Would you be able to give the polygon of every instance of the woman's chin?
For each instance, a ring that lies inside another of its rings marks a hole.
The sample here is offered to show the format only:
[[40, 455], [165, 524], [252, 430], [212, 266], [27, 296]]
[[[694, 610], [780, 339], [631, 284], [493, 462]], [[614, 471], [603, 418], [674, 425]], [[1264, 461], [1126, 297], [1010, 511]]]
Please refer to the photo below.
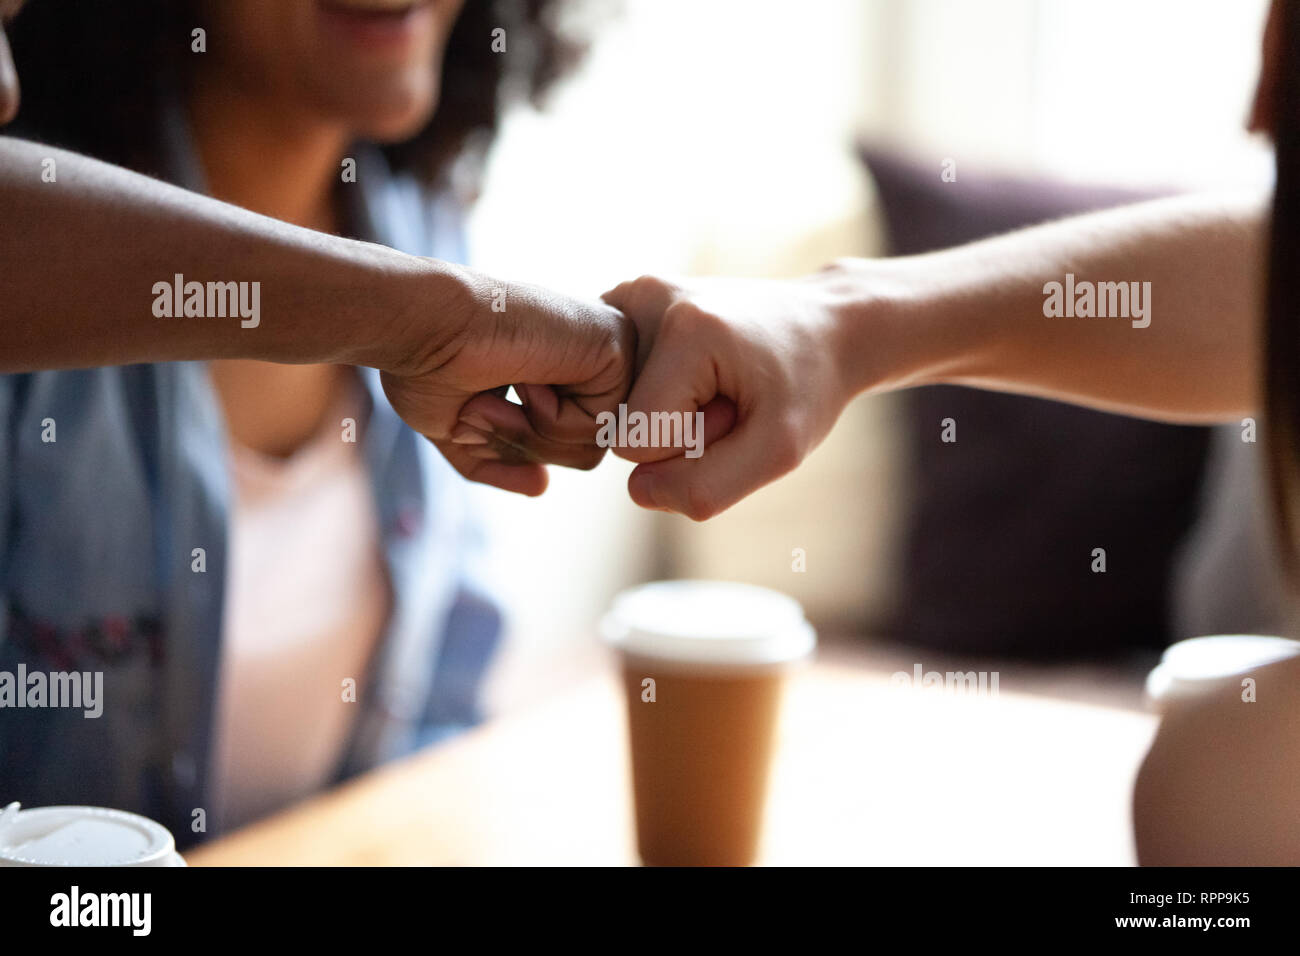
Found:
[[414, 137], [428, 124], [437, 105], [436, 92], [393, 98], [385, 102], [370, 104], [359, 109], [349, 110], [349, 125], [359, 137], [382, 143], [400, 142]]
[[399, 143], [414, 138], [426, 125], [428, 117], [423, 116], [416, 120], [409, 120], [400, 118], [378, 119], [371, 117], [370, 121], [356, 126], [357, 134], [360, 138], [381, 144]]

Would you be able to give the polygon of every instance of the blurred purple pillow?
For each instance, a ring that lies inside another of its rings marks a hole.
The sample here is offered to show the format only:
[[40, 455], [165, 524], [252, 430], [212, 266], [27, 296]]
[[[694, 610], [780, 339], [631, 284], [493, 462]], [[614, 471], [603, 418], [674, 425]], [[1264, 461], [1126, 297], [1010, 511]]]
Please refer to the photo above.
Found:
[[[1152, 423], [1048, 401], [947, 385], [912, 389], [904, 397], [910, 497], [904, 518], [899, 610], [892, 631], [907, 642], [954, 651], [1050, 658], [1109, 656], [1126, 649], [1164, 647], [1170, 640], [1168, 592], [1175, 548], [1194, 520], [1210, 430]], [[941, 181], [939, 160], [921, 161], [890, 150], [863, 144], [859, 152], [876, 184], [892, 254], [918, 254], [1076, 213], [1152, 198], [1157, 194], [1002, 175], [959, 163], [956, 182]], [[957, 443], [940, 442], [940, 420], [957, 420]], [[1092, 573], [1091, 554], [1097, 546], [1106, 549], [1106, 573]]]

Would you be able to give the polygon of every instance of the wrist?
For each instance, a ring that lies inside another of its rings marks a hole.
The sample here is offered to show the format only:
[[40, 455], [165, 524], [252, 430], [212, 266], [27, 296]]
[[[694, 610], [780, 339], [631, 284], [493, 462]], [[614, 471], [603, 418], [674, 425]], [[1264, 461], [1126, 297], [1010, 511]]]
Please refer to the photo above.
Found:
[[[379, 254], [369, 263], [363, 280], [372, 292], [365, 314], [342, 329], [340, 363], [367, 366], [401, 375], [413, 375], [442, 364], [468, 324], [473, 296], [471, 272], [461, 267], [434, 259], [397, 254], [392, 257]], [[380, 254], [391, 251], [375, 247]]]
[[879, 262], [865, 259], [842, 259], [809, 278], [815, 283], [829, 318], [828, 346], [838, 365], [840, 378], [847, 390], [846, 401], [864, 392], [889, 390], [893, 383], [902, 380], [909, 362], [905, 356], [904, 332], [899, 316], [903, 295], [893, 288], [893, 280], [886, 281]]
[[913, 386], [941, 383], [962, 352], [953, 330], [943, 325], [944, 311], [926, 300], [927, 274], [913, 259], [844, 259], [817, 275], [829, 299], [832, 318], [832, 347], [840, 358], [843, 377], [852, 396], [864, 393], [892, 391]]
[[366, 366], [396, 371], [416, 359], [414, 353], [429, 348], [464, 309], [452, 308], [453, 303], [468, 300], [458, 268], [434, 260], [411, 256], [379, 245], [283, 227], [284, 233], [270, 248], [260, 250], [259, 285], [266, 287], [258, 322], [206, 349], [203, 357], [251, 359], [287, 364], [333, 364]]

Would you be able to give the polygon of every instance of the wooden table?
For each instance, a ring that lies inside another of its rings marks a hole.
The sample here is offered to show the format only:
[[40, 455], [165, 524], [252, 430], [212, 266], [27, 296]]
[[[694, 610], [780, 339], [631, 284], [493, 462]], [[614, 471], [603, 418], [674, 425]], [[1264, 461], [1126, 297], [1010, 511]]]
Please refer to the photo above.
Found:
[[[1007, 692], [991, 698], [894, 686], [886, 673], [820, 663], [798, 673], [788, 689], [761, 860], [771, 864], [977, 864], [1120, 865], [1133, 863], [1129, 803], [1133, 777], [1155, 729], [1155, 717], [1138, 712]], [[634, 864], [623, 706], [612, 676], [577, 685], [531, 713], [502, 718], [451, 742], [395, 763], [186, 855], [190, 865]]]

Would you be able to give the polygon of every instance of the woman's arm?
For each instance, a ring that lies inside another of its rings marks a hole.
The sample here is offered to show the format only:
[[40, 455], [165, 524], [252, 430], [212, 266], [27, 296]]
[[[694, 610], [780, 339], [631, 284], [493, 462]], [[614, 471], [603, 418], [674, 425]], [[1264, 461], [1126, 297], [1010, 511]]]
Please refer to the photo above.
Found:
[[[647, 276], [620, 286], [604, 297], [638, 324], [641, 354], [627, 412], [705, 412], [706, 435], [730, 431], [695, 460], [672, 448], [621, 448], [617, 453], [638, 463], [628, 487], [638, 504], [704, 520], [795, 467], [823, 439], [853, 395], [925, 384], [954, 383], [1056, 398], [1114, 411], [1181, 422], [1216, 422], [1253, 411], [1259, 391], [1261, 298], [1267, 206], [1264, 196], [1175, 198], [1071, 219], [941, 252], [895, 259], [845, 261], [815, 276], [789, 281], [707, 280], [673, 283]], [[1093, 316], [1080, 315], [1084, 290], [1091, 288]], [[1098, 316], [1099, 301], [1124, 315]]]
[[[455, 270], [380, 247], [305, 230], [78, 155], [19, 140], [0, 138], [0, 263], [0, 313], [5, 319], [0, 351], [0, 373], [202, 358], [254, 358], [293, 363], [378, 361], [407, 280], [423, 274], [431, 306], [452, 301], [463, 281]], [[200, 283], [259, 283], [259, 314], [255, 328], [236, 313], [228, 317], [160, 317], [155, 314], [155, 283], [173, 286], [176, 274]], [[41, 180], [46, 160], [54, 162], [55, 183]], [[439, 316], [431, 309], [428, 333], [437, 334]]]
[[[379, 367], [394, 405], [410, 425], [430, 437], [465, 476], [531, 494], [546, 486], [541, 460], [591, 468], [601, 455], [592, 443], [595, 414], [617, 403], [626, 391], [634, 331], [614, 309], [496, 280], [448, 264], [295, 227], [85, 157], [0, 136], [0, 373], [177, 360], [244, 358], [289, 363], [343, 363]], [[518, 382], [557, 387], [565, 424], [541, 438], [515, 407], [485, 392]], [[54, 162], [55, 181], [43, 181], [46, 159]], [[204, 315], [184, 315], [187, 301]]]
[[[845, 341], [853, 343], [851, 376], [856, 390], [876, 390], [931, 383], [960, 384], [1061, 399], [1102, 409], [1171, 421], [1215, 422], [1253, 412], [1259, 399], [1261, 319], [1268, 205], [1264, 195], [1179, 197], [1069, 219], [941, 252], [880, 262], [860, 261], [845, 263], [834, 286], [846, 300]], [[887, 292], [887, 303], [869, 291], [877, 280]], [[1092, 317], [1078, 314], [1091, 297]], [[1096, 314], [1103, 303], [1109, 315]]]

